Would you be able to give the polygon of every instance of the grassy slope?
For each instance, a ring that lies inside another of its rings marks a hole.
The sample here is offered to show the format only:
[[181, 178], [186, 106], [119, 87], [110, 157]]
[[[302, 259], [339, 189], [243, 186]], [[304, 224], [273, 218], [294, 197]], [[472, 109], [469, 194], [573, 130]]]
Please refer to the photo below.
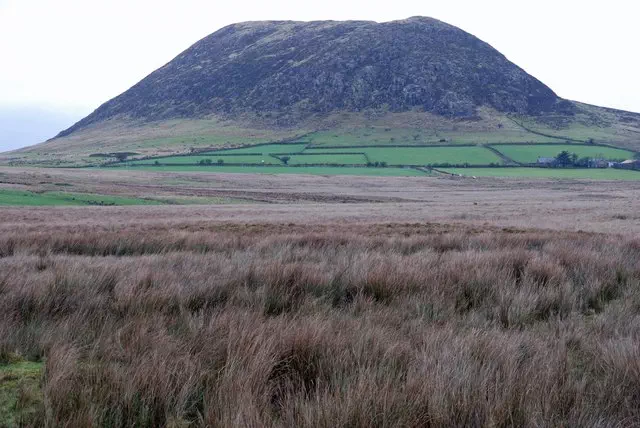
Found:
[[560, 178], [583, 179], [606, 180], [640, 180], [640, 172], [634, 171], [614, 169], [566, 169], [544, 168], [444, 168], [440, 170], [452, 173], [466, 176], [489, 177], [519, 177], [542, 178]]
[[324, 117], [312, 118], [302, 123], [286, 128], [259, 118], [244, 118], [236, 123], [219, 119], [177, 120], [144, 124], [121, 121], [112, 121], [91, 127], [69, 136], [10, 153], [0, 154], [0, 163], [6, 163], [56, 166], [100, 164], [104, 159], [90, 156], [91, 154], [121, 151], [135, 152], [145, 156], [164, 156], [188, 152], [193, 148], [217, 147], [221, 148], [278, 141], [301, 141], [321, 146], [331, 146], [385, 144], [453, 144], [468, 143], [479, 144], [513, 142], [562, 142], [568, 138], [584, 141], [589, 139], [635, 150], [640, 150], [640, 115], [577, 104], [581, 110], [575, 117], [528, 117], [512, 119], [489, 108], [479, 108], [477, 117], [472, 120], [456, 120], [417, 111], [398, 113], [385, 112], [337, 113]]
[[255, 146], [241, 148], [220, 150], [219, 151], [205, 152], [203, 154], [219, 155], [220, 154], [224, 155], [237, 154], [261, 154], [266, 155], [276, 153], [297, 153], [303, 151], [307, 144], [305, 143], [298, 143], [296, 144], [270, 144]]
[[567, 151], [570, 153], [574, 153], [580, 157], [585, 157], [600, 158], [612, 160], [623, 160], [632, 158], [634, 154], [630, 151], [606, 147], [582, 145], [544, 144], [539, 145], [498, 145], [493, 147], [508, 157], [518, 162], [525, 163], [535, 163], [538, 157], [554, 157], [562, 151]]

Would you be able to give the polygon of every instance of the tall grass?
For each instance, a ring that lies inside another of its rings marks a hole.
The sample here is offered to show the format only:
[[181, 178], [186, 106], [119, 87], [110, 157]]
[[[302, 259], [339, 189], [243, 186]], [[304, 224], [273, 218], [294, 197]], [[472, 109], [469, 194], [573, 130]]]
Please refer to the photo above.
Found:
[[0, 355], [10, 354], [47, 362], [43, 384], [44, 406], [32, 425], [67, 426], [363, 426], [632, 426], [640, 423], [640, 241], [613, 236], [573, 233], [456, 230], [436, 231], [417, 225], [372, 226], [368, 228], [334, 227], [235, 227], [212, 231], [164, 229], [140, 231], [137, 227], [70, 234], [53, 230], [0, 236]]

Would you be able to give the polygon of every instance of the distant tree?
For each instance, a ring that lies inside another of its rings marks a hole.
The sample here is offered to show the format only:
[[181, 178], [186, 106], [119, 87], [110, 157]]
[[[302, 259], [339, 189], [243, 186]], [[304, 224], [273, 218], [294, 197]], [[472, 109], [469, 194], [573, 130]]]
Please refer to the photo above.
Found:
[[154, 163], [155, 166], [159, 166], [160, 164], [158, 160], [155, 160]]
[[593, 138], [589, 138], [587, 141], [588, 144], [594, 144], [594, 142], [595, 142]]
[[115, 158], [120, 162], [122, 162], [126, 160], [128, 156], [128, 153], [120, 152], [118, 153], [114, 153]]
[[578, 160], [578, 155], [576, 153], [572, 153], [570, 157], [571, 157], [571, 164], [575, 166]]
[[222, 159], [218, 159], [217, 162], [218, 165], [222, 165], [224, 164], [224, 160]]
[[579, 158], [574, 164], [575, 166], [582, 167], [589, 167], [590, 162], [590, 158], [588, 157], [581, 157], [583, 158]]
[[555, 158], [556, 165], [563, 167], [569, 166], [572, 164], [572, 160], [571, 155], [568, 151], [561, 151]]
[[212, 160], [210, 159], [203, 159], [199, 161], [199, 164], [202, 165], [210, 165], [212, 164]]
[[380, 167], [385, 167], [387, 166], [387, 162], [383, 161], [379, 163]]
[[290, 157], [288, 156], [284, 156], [280, 158], [282, 162], [286, 165], [288, 165], [288, 163], [290, 159]]

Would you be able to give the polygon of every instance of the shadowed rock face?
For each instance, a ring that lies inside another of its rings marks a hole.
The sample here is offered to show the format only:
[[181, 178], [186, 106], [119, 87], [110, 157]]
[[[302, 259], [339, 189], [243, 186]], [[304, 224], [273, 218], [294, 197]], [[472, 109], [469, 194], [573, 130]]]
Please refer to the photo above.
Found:
[[476, 106], [489, 105], [500, 111], [533, 114], [562, 111], [570, 112], [571, 104], [562, 100], [549, 88], [512, 63], [489, 45], [456, 27], [428, 18], [412, 18], [407, 20], [381, 23], [359, 21], [337, 22], [253, 22], [230, 25], [199, 41], [166, 65], [151, 74], [126, 92], [103, 105], [91, 115], [60, 135], [65, 135], [91, 124], [115, 117], [124, 117], [141, 120], [159, 120], [177, 118], [196, 118], [213, 114], [231, 117], [247, 114], [279, 114], [301, 119], [313, 114], [341, 111], [359, 111], [372, 108], [387, 108], [391, 111], [404, 111], [415, 108], [448, 116], [473, 116]]

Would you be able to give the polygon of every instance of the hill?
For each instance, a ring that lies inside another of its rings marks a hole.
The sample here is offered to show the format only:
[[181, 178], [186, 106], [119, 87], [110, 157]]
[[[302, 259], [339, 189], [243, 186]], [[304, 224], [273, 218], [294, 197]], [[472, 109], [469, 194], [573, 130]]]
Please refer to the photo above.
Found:
[[488, 44], [460, 29], [431, 18], [414, 17], [406, 20], [381, 23], [362, 21], [291, 22], [287, 21], [249, 22], [230, 25], [201, 40], [127, 91], [102, 105], [94, 112], [48, 142], [3, 156], [15, 163], [42, 162], [46, 163], [93, 162], [99, 154], [121, 151], [151, 155], [178, 153], [201, 147], [299, 139], [303, 137], [319, 144], [359, 138], [386, 143], [405, 141], [417, 144], [469, 142], [516, 142], [564, 139], [610, 143], [633, 149], [640, 136], [640, 115], [584, 105], [561, 99], [552, 90], [517, 66]]

